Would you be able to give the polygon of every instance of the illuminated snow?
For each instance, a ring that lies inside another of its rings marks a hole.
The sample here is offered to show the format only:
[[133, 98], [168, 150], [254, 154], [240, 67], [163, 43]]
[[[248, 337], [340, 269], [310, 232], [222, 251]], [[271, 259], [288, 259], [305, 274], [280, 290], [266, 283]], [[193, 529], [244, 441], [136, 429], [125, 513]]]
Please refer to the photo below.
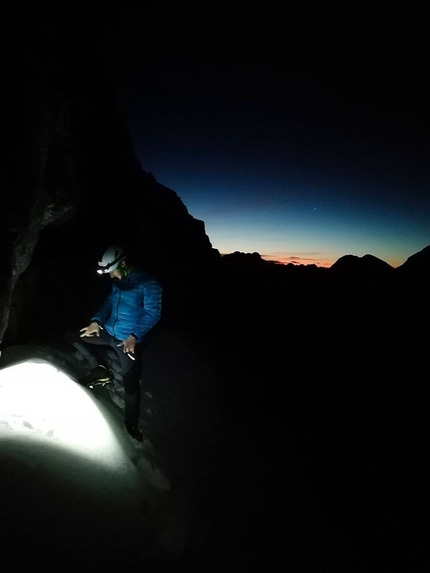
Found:
[[48, 363], [27, 361], [0, 370], [0, 437], [7, 437], [13, 439], [26, 438], [50, 443], [72, 451], [99, 463], [116, 465], [124, 454], [112, 428], [112, 421], [107, 418], [107, 414], [91, 392], [75, 382], [65, 373]]

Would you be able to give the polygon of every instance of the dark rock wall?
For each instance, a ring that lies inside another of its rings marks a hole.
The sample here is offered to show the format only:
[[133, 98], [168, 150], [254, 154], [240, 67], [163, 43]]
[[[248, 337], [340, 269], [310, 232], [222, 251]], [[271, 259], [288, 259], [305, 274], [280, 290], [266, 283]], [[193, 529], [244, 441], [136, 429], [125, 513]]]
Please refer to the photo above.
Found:
[[[100, 288], [100, 281], [92, 283], [95, 263], [103, 250], [112, 243], [122, 243], [133, 259], [157, 273], [166, 284], [170, 281], [186, 282], [190, 268], [202, 267], [220, 255], [210, 244], [202, 221], [195, 220], [175, 192], [156, 181], [152, 175], [144, 171], [135, 156], [129, 132], [118, 114], [115, 95], [103, 57], [97, 46], [97, 29], [91, 27], [91, 20], [81, 19], [79, 14], [65, 10], [46, 13], [36, 10], [19, 18], [10, 12], [6, 25], [11, 26], [6, 38], [8, 58], [2, 62], [3, 89], [2, 124], [6, 147], [2, 174], [0, 310], [0, 342], [7, 331], [7, 342], [22, 342], [21, 336], [42, 338], [53, 335], [58, 324], [69, 328], [71, 315], [84, 319], [94, 303], [92, 291]], [[55, 325], [49, 324], [51, 314], [56, 314]]]

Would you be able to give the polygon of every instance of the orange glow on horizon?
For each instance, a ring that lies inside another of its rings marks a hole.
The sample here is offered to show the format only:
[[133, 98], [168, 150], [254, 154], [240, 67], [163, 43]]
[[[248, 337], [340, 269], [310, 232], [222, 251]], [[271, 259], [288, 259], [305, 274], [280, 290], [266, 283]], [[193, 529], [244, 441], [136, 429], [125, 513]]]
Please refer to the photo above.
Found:
[[[330, 258], [317, 257], [310, 255], [307, 257], [303, 255], [298, 256], [292, 255], [287, 256], [285, 255], [280, 255], [260, 254], [258, 253], [263, 260], [270, 262], [278, 263], [284, 265], [292, 264], [297, 265], [314, 265], [323, 268], [330, 268], [340, 257], [328, 259]], [[384, 261], [395, 269], [402, 265], [405, 261], [391, 259]], [[221, 253], [221, 256], [224, 256], [233, 253]], [[241, 253], [244, 254], [252, 254], [250, 253]]]
[[[335, 262], [335, 260], [319, 258], [318, 257], [292, 256], [282, 256], [268, 255], [264, 254], [262, 255], [258, 253], [263, 260], [270, 262], [278, 263], [284, 265], [292, 264], [297, 265], [316, 265], [317, 267], [328, 268]], [[220, 252], [221, 256], [225, 256], [234, 253], [221, 253]], [[252, 254], [250, 253], [241, 253], [242, 254]]]
[[271, 255], [261, 255], [262, 259], [271, 262], [277, 262], [284, 265], [292, 264], [297, 265], [313, 265], [324, 268], [329, 268], [336, 261], [332, 260], [327, 260], [312, 257], [296, 256], [280, 256], [282, 257]]

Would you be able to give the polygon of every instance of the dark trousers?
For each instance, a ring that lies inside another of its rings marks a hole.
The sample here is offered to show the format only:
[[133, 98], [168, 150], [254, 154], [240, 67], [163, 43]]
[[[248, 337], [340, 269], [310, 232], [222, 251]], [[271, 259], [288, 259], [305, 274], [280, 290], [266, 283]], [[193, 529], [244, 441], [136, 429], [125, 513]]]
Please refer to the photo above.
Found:
[[66, 338], [87, 363], [90, 369], [94, 368], [98, 365], [102, 365], [120, 375], [125, 391], [125, 415], [127, 424], [136, 424], [139, 416], [140, 382], [140, 375], [142, 368], [142, 356], [145, 342], [137, 343], [135, 347], [135, 351], [132, 355], [134, 359], [130, 358], [128, 354], [123, 352], [123, 346], [119, 347], [120, 341], [112, 336], [104, 330], [100, 329], [100, 336], [80, 337], [79, 331], [71, 331], [66, 334]]

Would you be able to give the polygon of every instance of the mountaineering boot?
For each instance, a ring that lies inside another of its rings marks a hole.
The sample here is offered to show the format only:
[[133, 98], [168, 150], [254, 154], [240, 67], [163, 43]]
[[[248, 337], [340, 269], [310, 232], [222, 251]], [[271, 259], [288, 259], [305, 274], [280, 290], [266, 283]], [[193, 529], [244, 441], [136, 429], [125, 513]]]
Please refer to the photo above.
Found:
[[143, 435], [141, 431], [139, 429], [137, 423], [128, 423], [126, 420], [126, 425], [127, 431], [131, 437], [140, 442], [144, 441], [143, 440]]
[[102, 365], [98, 365], [97, 367], [93, 369], [84, 377], [79, 380], [79, 383], [83, 385], [88, 388], [92, 389], [97, 386], [103, 387], [107, 384], [112, 383], [112, 372]]

